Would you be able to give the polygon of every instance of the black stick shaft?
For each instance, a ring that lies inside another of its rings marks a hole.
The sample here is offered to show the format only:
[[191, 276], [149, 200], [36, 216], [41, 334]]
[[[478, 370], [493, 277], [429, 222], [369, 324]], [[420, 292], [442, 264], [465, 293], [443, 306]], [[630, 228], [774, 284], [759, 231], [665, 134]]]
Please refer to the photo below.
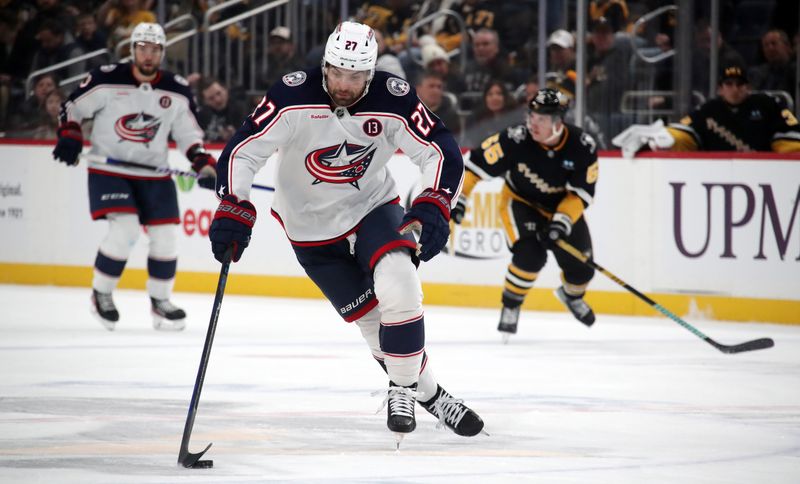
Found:
[[210, 443], [202, 452], [194, 454], [189, 452], [188, 448], [205, 376], [209, 361], [211, 349], [222, 303], [230, 265], [231, 264], [232, 248], [229, 248], [224, 257], [225, 262], [222, 263], [212, 311], [194, 387], [185, 425], [178, 459], [178, 463], [186, 467], [192, 467], [212, 445]]
[[763, 338], [736, 345], [724, 345], [715, 341], [696, 328], [613, 274], [582, 253], [573, 246], [562, 239], [558, 239], [555, 244], [560, 248], [588, 266], [602, 273], [613, 281], [627, 290], [652, 307], [700, 338], [724, 353], [735, 353], [767, 348], [774, 346], [774, 341], [769, 338]]

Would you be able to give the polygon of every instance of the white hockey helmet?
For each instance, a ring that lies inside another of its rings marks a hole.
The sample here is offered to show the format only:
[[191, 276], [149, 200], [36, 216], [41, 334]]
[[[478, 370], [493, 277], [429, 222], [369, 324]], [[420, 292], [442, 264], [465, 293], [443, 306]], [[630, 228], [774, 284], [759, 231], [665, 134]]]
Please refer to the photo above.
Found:
[[133, 56], [135, 46], [137, 42], [143, 42], [156, 44], [166, 48], [166, 36], [164, 30], [160, 25], [156, 23], [144, 22], [137, 24], [132, 33], [130, 39], [131, 43], [130, 47], [131, 51], [131, 56]]
[[323, 86], [327, 92], [325, 73], [326, 63], [337, 68], [360, 71], [370, 71], [363, 96], [366, 92], [374, 75], [378, 52], [378, 46], [373, 29], [367, 25], [355, 22], [347, 21], [339, 24], [329, 37], [326, 44], [322, 62], [323, 72]]
[[324, 54], [324, 61], [336, 67], [352, 70], [369, 70], [374, 72], [377, 59], [378, 47], [373, 30], [368, 25], [347, 21], [338, 25], [327, 41]]

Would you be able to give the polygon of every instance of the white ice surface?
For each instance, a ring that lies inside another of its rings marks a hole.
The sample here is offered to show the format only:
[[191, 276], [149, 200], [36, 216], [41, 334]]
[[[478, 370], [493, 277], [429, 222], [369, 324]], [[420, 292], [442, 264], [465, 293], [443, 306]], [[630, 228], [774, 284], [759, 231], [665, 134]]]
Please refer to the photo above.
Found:
[[589, 330], [563, 313], [523, 312], [519, 333], [505, 346], [495, 330], [498, 310], [426, 307], [427, 350], [440, 383], [482, 415], [489, 434], [467, 439], [437, 428], [435, 420], [418, 406], [418, 429], [405, 438], [399, 452], [385, 425], [385, 413], [374, 414], [381, 400], [369, 394], [386, 386], [387, 378], [373, 361], [356, 327], [343, 323], [326, 301], [225, 296], [190, 446], [195, 453], [213, 441], [206, 458], [214, 459], [213, 469], [185, 469], [175, 464], [213, 301], [213, 294], [177, 294], [173, 299], [190, 313], [185, 333], [160, 333], [151, 329], [147, 295], [138, 291], [116, 291], [121, 320], [115, 333], [106, 331], [88, 314], [89, 290], [46, 287], [0, 286], [0, 482], [149, 483], [297, 482], [417, 483], [506, 482], [567, 483], [800, 483], [800, 326], [689, 321], [717, 341], [730, 344], [770, 335], [776, 342], [775, 348], [736, 355], [725, 355], [666, 318], [601, 316]]

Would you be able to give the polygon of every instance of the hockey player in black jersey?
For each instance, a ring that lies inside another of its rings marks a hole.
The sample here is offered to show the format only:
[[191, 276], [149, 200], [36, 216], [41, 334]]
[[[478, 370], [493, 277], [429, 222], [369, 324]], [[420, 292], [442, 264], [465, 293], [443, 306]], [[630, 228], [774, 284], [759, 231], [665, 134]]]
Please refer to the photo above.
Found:
[[[209, 231], [215, 258], [222, 261], [227, 250], [233, 246], [233, 262], [238, 261], [249, 242], [257, 208], [248, 200], [254, 176], [276, 150], [275, 191], [271, 212], [284, 229], [301, 266], [331, 302], [339, 315], [359, 328], [374, 357], [390, 376], [386, 396], [388, 428], [399, 435], [415, 430], [415, 401], [458, 435], [473, 436], [482, 431], [483, 423], [478, 415], [439, 386], [432, 374], [425, 347], [422, 290], [415, 266], [436, 256], [448, 240], [451, 204], [460, 191], [464, 175], [461, 153], [452, 135], [421, 101], [407, 81], [376, 69], [377, 45], [372, 29], [356, 22], [343, 22], [327, 40], [321, 68], [289, 73], [275, 83], [225, 147], [218, 164], [217, 195], [222, 199]], [[420, 169], [424, 190], [404, 211], [387, 164], [399, 147]], [[418, 244], [410, 232], [415, 227], [421, 231]]]
[[215, 159], [203, 148], [203, 133], [197, 123], [194, 97], [185, 78], [160, 69], [166, 41], [163, 27], [154, 23], [139, 23], [131, 34], [132, 62], [104, 65], [92, 71], [62, 105], [57, 143], [53, 153], [54, 158], [71, 166], [77, 165], [83, 146], [81, 121], [93, 118], [90, 153], [104, 157], [147, 165], [153, 169], [133, 168], [94, 162], [88, 166], [89, 206], [92, 219], [108, 219], [108, 233], [100, 245], [94, 265], [92, 310], [106, 329], [114, 330], [120, 315], [111, 297], [141, 230], [141, 225], [146, 226], [149, 241], [147, 289], [150, 297], [154, 329], [177, 331], [185, 328], [185, 312], [170, 302], [177, 264], [177, 228], [180, 221], [177, 194], [174, 182], [169, 176], [154, 173], [156, 168], [167, 168], [168, 141], [171, 137], [192, 163], [192, 168], [200, 175], [199, 184], [213, 189], [215, 175]]
[[457, 223], [461, 223], [467, 208], [469, 194], [479, 181], [499, 176], [505, 179], [499, 209], [512, 257], [507, 271], [502, 298], [503, 307], [498, 328], [506, 342], [509, 335], [517, 332], [520, 308], [546, 261], [548, 250], [552, 251], [562, 272], [562, 285], [555, 292], [556, 296], [581, 323], [591, 327], [595, 320], [594, 312], [583, 299], [586, 288], [594, 274], [593, 270], [570, 255], [555, 248], [555, 241], [562, 238], [582, 252], [590, 255], [592, 248], [591, 237], [583, 212], [593, 199], [598, 173], [598, 165], [595, 140], [579, 128], [563, 121], [569, 101], [555, 89], [547, 88], [539, 91], [529, 104], [527, 124], [512, 126], [485, 139], [478, 148], [472, 150], [466, 160], [466, 178], [464, 188], [451, 217]]
[[771, 151], [781, 153], [800, 152], [800, 124], [790, 110], [780, 105], [775, 98], [763, 93], [751, 93], [744, 66], [726, 65], [720, 70], [719, 77], [718, 96], [702, 105], [699, 109], [682, 118], [680, 122], [664, 127], [660, 125], [632, 125], [613, 139], [613, 143], [622, 148], [624, 156], [630, 157], [643, 146], [648, 145], [652, 150], [669, 149], [675, 151], [735, 151], [740, 152]]

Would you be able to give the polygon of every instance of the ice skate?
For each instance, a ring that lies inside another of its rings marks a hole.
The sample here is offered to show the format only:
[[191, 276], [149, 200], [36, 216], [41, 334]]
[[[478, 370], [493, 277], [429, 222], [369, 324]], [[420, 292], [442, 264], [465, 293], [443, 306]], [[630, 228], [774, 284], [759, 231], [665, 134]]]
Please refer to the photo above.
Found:
[[558, 298], [573, 315], [577, 319], [582, 323], [590, 328], [595, 321], [595, 316], [592, 310], [582, 297], [571, 296], [567, 294], [561, 285], [554, 293]]
[[396, 444], [398, 449], [405, 434], [409, 433], [415, 430], [416, 426], [414, 407], [416, 400], [416, 383], [408, 387], [399, 386], [390, 381], [390, 385], [385, 398], [381, 406], [378, 411], [387, 405], [387, 426], [394, 434], [396, 440]]
[[151, 298], [152, 305], [151, 309], [153, 316], [153, 325], [154, 329], [164, 331], [182, 331], [185, 327], [185, 321], [186, 313], [166, 299], [162, 300]]
[[426, 402], [419, 402], [421, 406], [439, 420], [437, 427], [445, 426], [458, 435], [470, 437], [479, 434], [483, 429], [484, 423], [478, 415], [464, 404], [462, 399], [456, 399], [438, 384], [436, 395], [430, 400]]
[[114, 331], [116, 323], [119, 319], [119, 314], [110, 293], [101, 293], [94, 289], [91, 297], [92, 303], [92, 313], [105, 328], [110, 331]]
[[512, 308], [510, 307], [504, 306], [501, 313], [501, 317], [497, 329], [502, 335], [502, 339], [504, 344], [508, 342], [511, 334], [516, 334], [520, 312], [520, 306]]

